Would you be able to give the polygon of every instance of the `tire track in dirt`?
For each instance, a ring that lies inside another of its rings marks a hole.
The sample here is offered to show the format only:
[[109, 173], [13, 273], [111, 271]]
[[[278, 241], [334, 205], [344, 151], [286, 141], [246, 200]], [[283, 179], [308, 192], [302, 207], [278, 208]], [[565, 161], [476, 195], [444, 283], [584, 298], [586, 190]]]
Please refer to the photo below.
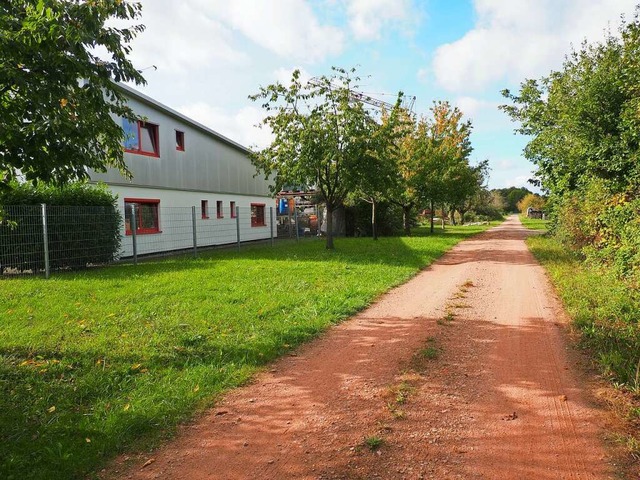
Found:
[[[296, 356], [282, 358], [250, 385], [230, 392], [216, 408], [193, 425], [184, 427], [176, 439], [152, 454], [154, 462], [142, 467], [149, 457], [141, 458], [117, 478], [152, 479], [416, 479], [420, 478], [591, 479], [615, 478], [601, 443], [601, 414], [590, 402], [578, 379], [562, 333], [565, 318], [542, 270], [523, 244], [527, 232], [514, 217], [504, 224], [462, 243], [406, 284], [391, 291], [365, 311], [328, 331], [323, 337], [299, 349]], [[380, 448], [372, 452], [363, 442], [369, 437], [382, 440]], [[122, 468], [122, 460], [107, 472], [108, 477]]]

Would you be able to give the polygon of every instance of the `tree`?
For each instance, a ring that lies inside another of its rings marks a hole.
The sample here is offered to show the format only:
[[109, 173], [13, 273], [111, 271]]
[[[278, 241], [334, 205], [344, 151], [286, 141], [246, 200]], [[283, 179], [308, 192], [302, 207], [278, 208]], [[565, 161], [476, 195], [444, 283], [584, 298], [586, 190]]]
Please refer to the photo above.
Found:
[[129, 42], [145, 28], [138, 24], [127, 28], [110, 26], [112, 20], [130, 22], [140, 17], [141, 5], [120, 0], [5, 0], [0, 5], [0, 185], [7, 188], [10, 181], [21, 176], [33, 183], [40, 181], [61, 184], [88, 177], [87, 167], [103, 172], [108, 167], [115, 167], [128, 174], [123, 158], [122, 142], [124, 134], [120, 126], [112, 120], [112, 115], [133, 119], [137, 118], [126, 104], [125, 98], [114, 82], [146, 83], [127, 57], [131, 50]]
[[455, 225], [455, 212], [459, 212], [461, 224], [464, 224], [464, 218], [465, 214], [472, 209], [477, 200], [477, 198], [483, 188], [489, 172], [488, 160], [484, 160], [475, 166], [471, 166], [466, 159], [459, 159], [458, 163], [452, 168], [451, 175], [450, 189], [448, 197], [451, 207], [452, 220]]
[[315, 186], [326, 206], [327, 214], [327, 249], [333, 249], [333, 211], [342, 205], [350, 192], [363, 185], [361, 179], [367, 163], [372, 158], [371, 152], [377, 148], [372, 132], [371, 116], [362, 103], [353, 97], [352, 90], [359, 77], [354, 76], [355, 69], [347, 70], [334, 67], [331, 76], [323, 76], [303, 84], [298, 70], [294, 71], [289, 87], [278, 83], [261, 88], [258, 94], [250, 96], [253, 101], [264, 100], [262, 107], [269, 113], [262, 123], [271, 129], [275, 138], [270, 145], [252, 155], [252, 160], [257, 169], [273, 180], [272, 190], [278, 191], [286, 184], [302, 184]]
[[560, 196], [578, 189], [596, 178], [606, 181], [615, 192], [640, 181], [640, 143], [638, 107], [638, 82], [640, 78], [640, 24], [636, 16], [635, 22], [621, 27], [621, 37], [607, 36], [603, 42], [591, 45], [584, 43], [579, 50], [571, 52], [564, 63], [562, 69], [538, 80], [526, 79], [516, 95], [504, 89], [503, 94], [512, 104], [500, 106], [519, 125], [515, 131], [532, 137], [523, 152], [538, 168], [536, 177], [551, 195]]
[[405, 235], [410, 235], [411, 221], [412, 217], [411, 212], [418, 204], [418, 186], [421, 174], [420, 163], [421, 158], [417, 154], [420, 139], [417, 120], [405, 110], [399, 110], [399, 124], [396, 128], [398, 132], [398, 136], [395, 141], [396, 145], [394, 152], [397, 170], [396, 182], [392, 187], [389, 200], [403, 209], [403, 226]]
[[368, 148], [362, 161], [354, 164], [355, 171], [356, 184], [350, 195], [354, 199], [361, 199], [371, 205], [371, 218], [372, 236], [374, 240], [378, 239], [376, 212], [376, 207], [379, 202], [392, 197], [395, 188], [399, 182], [399, 172], [396, 152], [397, 148], [395, 140], [401, 135], [400, 125], [401, 121], [401, 112], [400, 105], [401, 97], [400, 95], [392, 112], [382, 111], [382, 123], [377, 123], [372, 116], [367, 122], [370, 130], [368, 135], [369, 139]]
[[430, 231], [434, 231], [434, 209], [437, 204], [451, 203], [455, 199], [456, 183], [460, 181], [462, 170], [469, 168], [468, 160], [472, 149], [470, 141], [471, 125], [470, 121], [462, 121], [463, 113], [456, 107], [452, 107], [447, 101], [437, 101], [432, 107], [433, 120], [427, 121], [423, 119], [418, 126], [418, 143], [416, 153], [420, 166], [420, 173], [417, 177], [419, 182], [417, 186], [418, 195], [422, 204], [428, 204], [430, 212]]
[[518, 204], [518, 208], [521, 213], [526, 213], [529, 208], [536, 210], [540, 210], [544, 209], [546, 204], [546, 200], [542, 197], [534, 193], [530, 193], [523, 198]]

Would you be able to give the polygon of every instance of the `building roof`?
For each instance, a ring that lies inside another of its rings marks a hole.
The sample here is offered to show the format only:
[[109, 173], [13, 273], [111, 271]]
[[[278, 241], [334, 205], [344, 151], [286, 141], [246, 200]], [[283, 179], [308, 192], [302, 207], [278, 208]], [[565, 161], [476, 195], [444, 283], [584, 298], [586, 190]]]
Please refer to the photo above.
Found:
[[188, 124], [206, 134], [211, 136], [220, 141], [245, 153], [251, 153], [250, 149], [232, 140], [196, 121], [159, 102], [156, 100], [122, 83], [118, 83], [115, 85], [127, 95], [136, 99], [164, 113]]

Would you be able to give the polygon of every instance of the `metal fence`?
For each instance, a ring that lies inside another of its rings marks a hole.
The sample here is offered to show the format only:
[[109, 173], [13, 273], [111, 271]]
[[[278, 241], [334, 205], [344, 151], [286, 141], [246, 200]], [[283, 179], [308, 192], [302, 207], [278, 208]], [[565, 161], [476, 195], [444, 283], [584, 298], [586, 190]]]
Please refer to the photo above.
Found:
[[[89, 266], [108, 264], [117, 261], [136, 261], [143, 256], [191, 252], [196, 256], [199, 250], [219, 246], [231, 246], [239, 249], [242, 243], [256, 241], [274, 242], [278, 235], [278, 221], [273, 207], [238, 207], [226, 217], [208, 216], [198, 207], [161, 207], [156, 210], [144, 211], [135, 205], [128, 204], [126, 208], [108, 207], [48, 206], [43, 204], [36, 206], [6, 206], [1, 209], [2, 217], [0, 224], [0, 274], [6, 276], [25, 274], [43, 274], [48, 278], [52, 271], [85, 268]], [[299, 224], [297, 216], [288, 219], [289, 231], [295, 233], [287, 237], [299, 239], [304, 233], [304, 227]]]

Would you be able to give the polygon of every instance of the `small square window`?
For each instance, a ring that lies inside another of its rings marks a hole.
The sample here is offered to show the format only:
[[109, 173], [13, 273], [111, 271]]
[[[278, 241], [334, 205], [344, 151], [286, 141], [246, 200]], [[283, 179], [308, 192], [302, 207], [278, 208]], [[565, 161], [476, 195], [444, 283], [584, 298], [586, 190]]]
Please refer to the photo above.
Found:
[[217, 201], [216, 204], [217, 214], [217, 218], [222, 218], [224, 217], [223, 212], [223, 202], [221, 201]]
[[236, 203], [235, 201], [231, 201], [230, 204], [230, 214], [231, 218], [236, 218]]
[[208, 200], [201, 200], [201, 215], [202, 219], [208, 219], [209, 217], [208, 204]]
[[185, 141], [184, 132], [176, 130], [175, 132], [176, 142], [176, 150], [181, 151], [185, 151]]

